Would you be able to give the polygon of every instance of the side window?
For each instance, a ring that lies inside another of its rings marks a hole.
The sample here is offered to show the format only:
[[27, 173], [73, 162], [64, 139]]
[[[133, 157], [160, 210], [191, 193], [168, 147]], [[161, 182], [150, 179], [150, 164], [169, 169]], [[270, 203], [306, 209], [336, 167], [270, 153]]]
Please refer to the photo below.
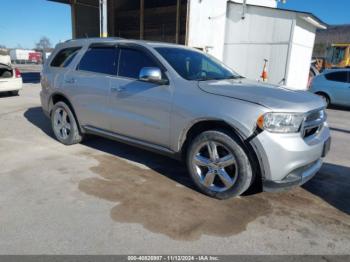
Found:
[[334, 72], [326, 74], [325, 76], [327, 80], [338, 82], [342, 82], [347, 83], [349, 79], [348, 78], [348, 72], [344, 71], [339, 71], [341, 72]]
[[115, 47], [104, 47], [92, 47], [88, 49], [82, 58], [79, 64], [77, 69], [80, 70], [99, 73], [107, 74], [112, 75], [116, 75], [117, 68], [116, 64], [118, 60], [118, 49]]
[[143, 52], [139, 50], [135, 49], [126, 48], [122, 48], [120, 51], [119, 66], [118, 76], [126, 77], [131, 78], [138, 79], [139, 77], [140, 70], [144, 67], [159, 67], [159, 66], [153, 59]]
[[82, 47], [71, 47], [73, 48], [69, 48], [63, 49], [60, 51], [59, 52], [52, 61], [50, 66], [53, 67], [62, 67], [62, 68], [66, 67], [70, 64], [81, 48]]

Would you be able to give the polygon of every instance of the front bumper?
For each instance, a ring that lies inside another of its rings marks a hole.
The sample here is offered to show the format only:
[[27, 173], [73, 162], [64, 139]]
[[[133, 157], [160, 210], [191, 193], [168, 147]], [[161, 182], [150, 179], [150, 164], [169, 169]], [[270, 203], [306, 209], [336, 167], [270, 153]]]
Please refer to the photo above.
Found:
[[263, 181], [263, 190], [267, 192], [271, 192], [280, 191], [286, 190], [292, 187], [299, 186], [307, 182], [313, 178], [321, 168], [323, 162], [321, 158], [315, 162], [304, 167], [300, 168], [296, 170], [290, 174], [283, 180], [279, 181], [275, 181], [267, 180]]
[[301, 185], [305, 183], [315, 176], [322, 166], [323, 159], [329, 150], [330, 144], [330, 132], [327, 123], [325, 123], [321, 130], [314, 136], [308, 138], [304, 138], [299, 134], [275, 134], [264, 131], [254, 138], [252, 141], [259, 154], [261, 168], [263, 172], [263, 187], [264, 191], [278, 191], [295, 186]]

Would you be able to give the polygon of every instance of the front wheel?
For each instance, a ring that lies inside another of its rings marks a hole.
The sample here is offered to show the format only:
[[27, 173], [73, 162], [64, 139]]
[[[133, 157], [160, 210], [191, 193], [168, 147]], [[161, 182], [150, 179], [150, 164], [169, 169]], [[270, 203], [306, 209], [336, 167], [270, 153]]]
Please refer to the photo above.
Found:
[[211, 131], [206, 131], [197, 136], [191, 143], [188, 149], [187, 156], [187, 165], [190, 176], [200, 191], [207, 195], [220, 199], [226, 199], [232, 197], [238, 196], [245, 192], [253, 182], [253, 170], [249, 159], [240, 142], [228, 132], [220, 130], [213, 130]]

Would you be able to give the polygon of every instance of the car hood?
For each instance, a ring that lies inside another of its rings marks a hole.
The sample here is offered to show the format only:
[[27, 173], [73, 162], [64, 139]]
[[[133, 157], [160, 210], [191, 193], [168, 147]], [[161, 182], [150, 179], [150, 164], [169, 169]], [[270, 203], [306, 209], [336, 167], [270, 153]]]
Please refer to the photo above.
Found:
[[283, 112], [306, 112], [320, 108], [325, 107], [325, 104], [321, 98], [309, 92], [305, 91], [291, 90], [280, 86], [262, 83], [246, 79], [241, 79], [237, 80], [222, 80], [202, 81], [198, 82], [199, 88], [206, 92], [217, 95], [229, 97], [255, 103], [276, 111]]

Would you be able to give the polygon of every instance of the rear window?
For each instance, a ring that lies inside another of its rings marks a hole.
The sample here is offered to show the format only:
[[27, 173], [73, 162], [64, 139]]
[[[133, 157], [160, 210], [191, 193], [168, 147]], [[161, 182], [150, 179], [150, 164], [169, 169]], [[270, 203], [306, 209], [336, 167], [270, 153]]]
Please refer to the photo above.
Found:
[[326, 79], [330, 81], [343, 82], [348, 82], [348, 72], [344, 71], [339, 71], [341, 72], [335, 72], [329, 73], [325, 75]]
[[118, 60], [117, 55], [118, 57], [118, 49], [115, 47], [90, 47], [84, 55], [79, 64], [77, 69], [80, 70], [99, 73], [107, 74], [112, 75], [116, 75], [117, 68], [116, 63]]
[[51, 66], [54, 67], [66, 67], [70, 64], [81, 48], [82, 47], [74, 47], [70, 48], [62, 49], [55, 57], [51, 63]]

